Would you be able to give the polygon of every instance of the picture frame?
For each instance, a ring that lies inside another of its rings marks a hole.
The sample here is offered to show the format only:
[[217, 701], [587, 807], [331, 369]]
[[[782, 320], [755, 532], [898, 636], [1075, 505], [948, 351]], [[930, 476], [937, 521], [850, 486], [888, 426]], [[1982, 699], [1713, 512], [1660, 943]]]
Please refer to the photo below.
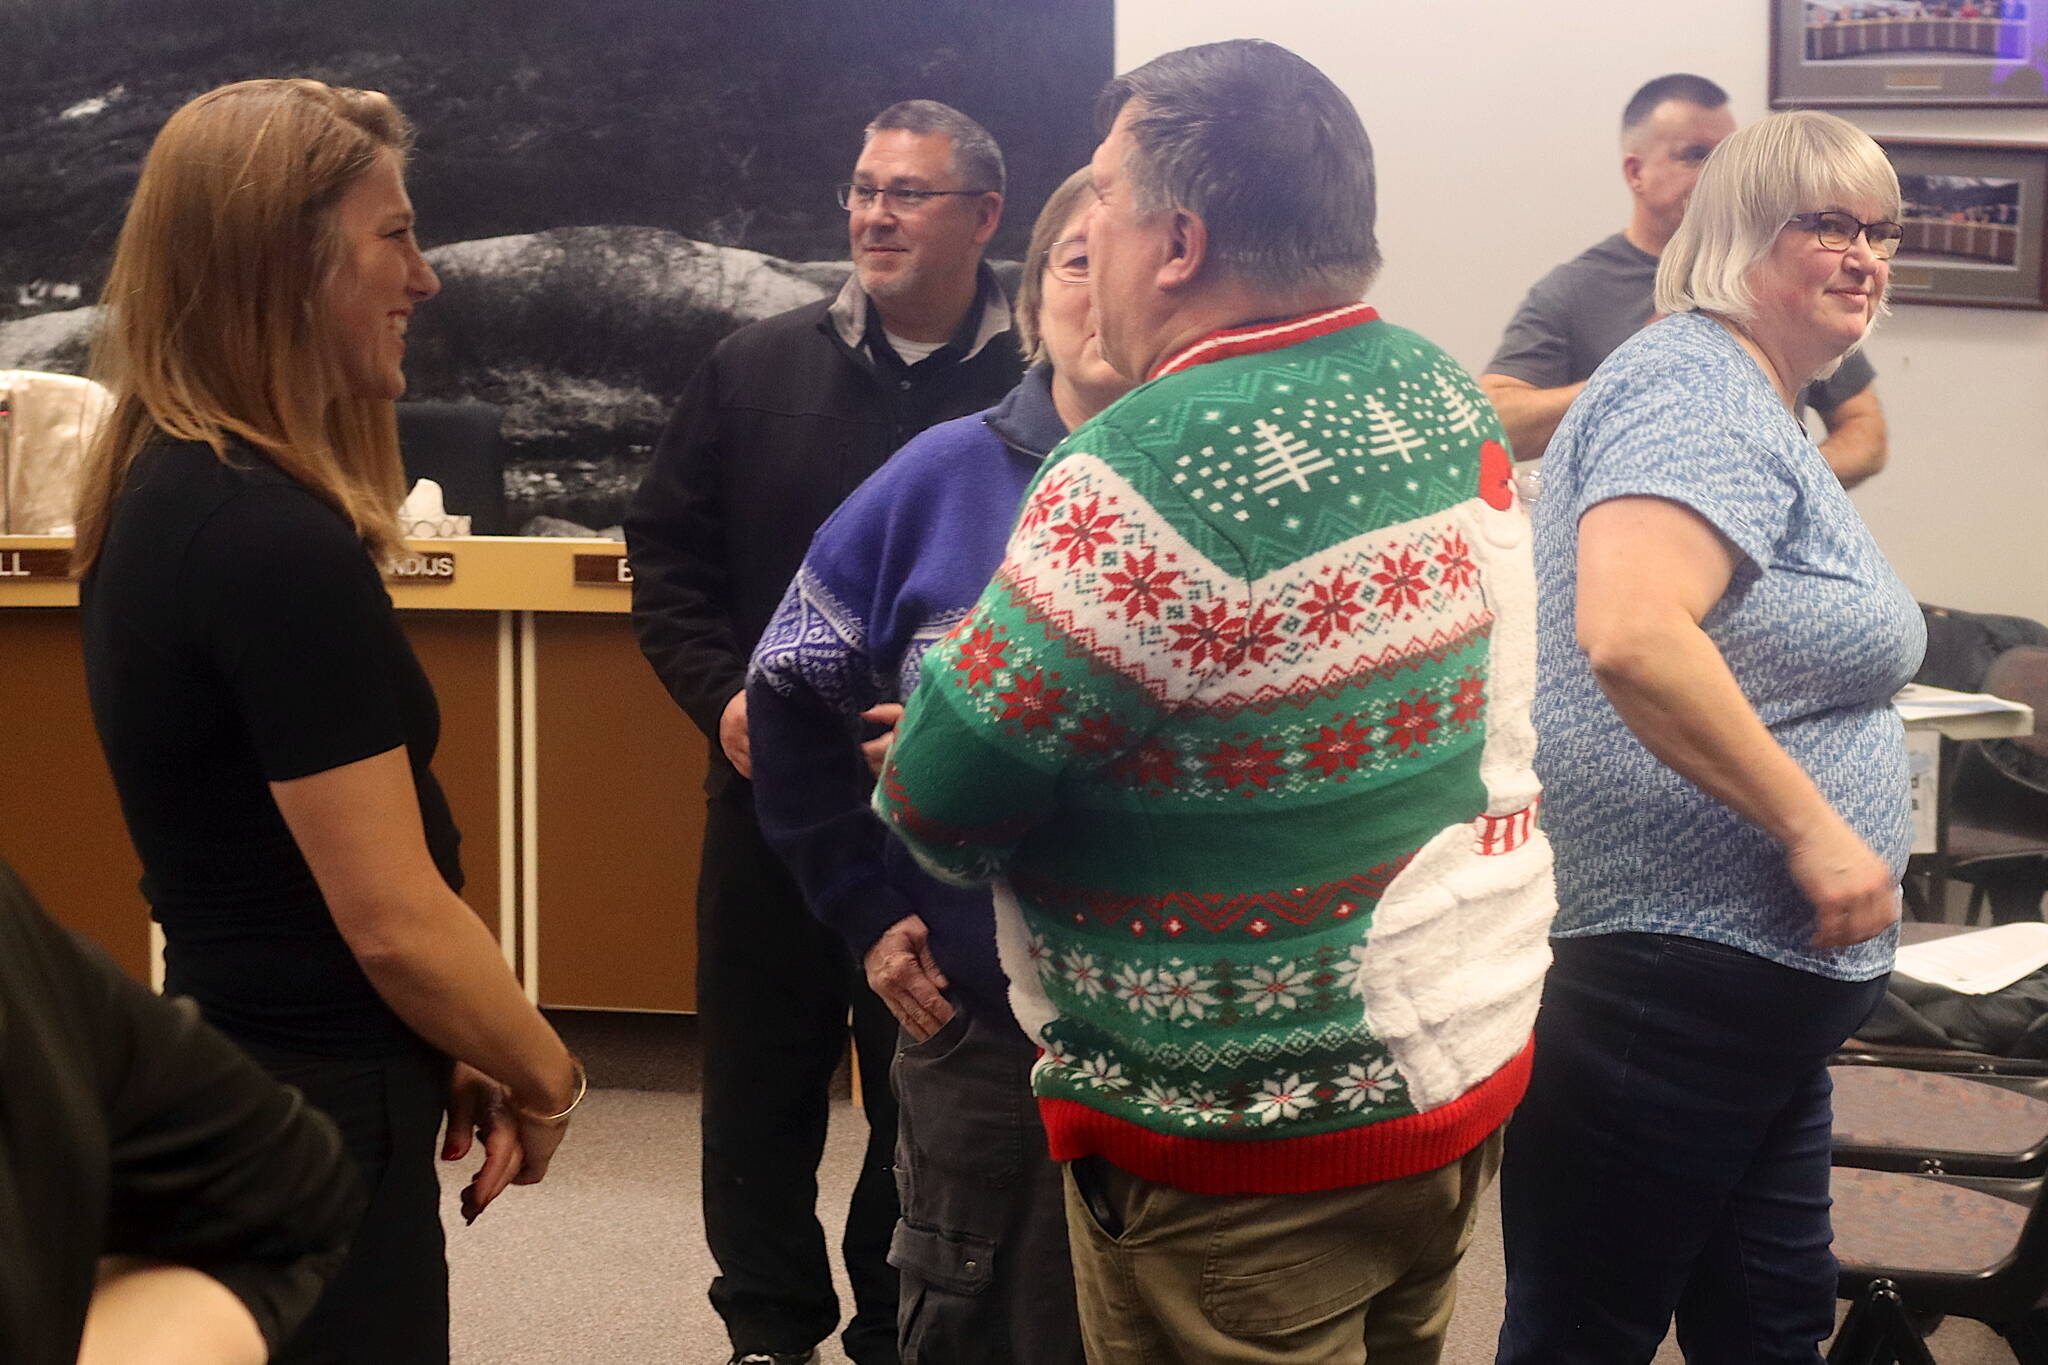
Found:
[[1900, 179], [1906, 235], [1891, 265], [1891, 302], [2048, 310], [2048, 145], [1948, 140], [1878, 138]]
[[1774, 108], [1840, 106], [1973, 106], [2048, 107], [2048, 0], [1767, 0], [1770, 10], [1770, 103]]

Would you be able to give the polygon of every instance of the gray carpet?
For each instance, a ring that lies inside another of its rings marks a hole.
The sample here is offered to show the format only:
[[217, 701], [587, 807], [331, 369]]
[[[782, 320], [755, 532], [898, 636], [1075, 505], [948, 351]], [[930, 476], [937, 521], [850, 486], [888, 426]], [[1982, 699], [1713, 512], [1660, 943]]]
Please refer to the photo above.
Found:
[[[594, 1088], [546, 1184], [510, 1190], [474, 1227], [463, 1227], [453, 1196], [469, 1173], [443, 1166], [455, 1322], [455, 1365], [721, 1365], [729, 1352], [721, 1325], [704, 1296], [714, 1269], [704, 1248], [698, 1204], [696, 1070], [692, 1021], [675, 1017], [559, 1014], [555, 1021], [589, 1065]], [[1501, 1312], [1502, 1271], [1497, 1217], [1490, 1198], [1462, 1275], [1460, 1304], [1444, 1359], [1448, 1365], [1490, 1365]], [[829, 1230], [842, 1220], [864, 1137], [863, 1121], [845, 1098], [843, 1071], [821, 1183], [820, 1212]], [[1973, 1322], [1949, 1320], [1929, 1341], [1941, 1365], [2009, 1365], [2012, 1357], [1993, 1333]], [[846, 1365], [835, 1340], [819, 1353], [822, 1365]], [[1669, 1342], [1657, 1356], [1658, 1365], [1682, 1360]]]

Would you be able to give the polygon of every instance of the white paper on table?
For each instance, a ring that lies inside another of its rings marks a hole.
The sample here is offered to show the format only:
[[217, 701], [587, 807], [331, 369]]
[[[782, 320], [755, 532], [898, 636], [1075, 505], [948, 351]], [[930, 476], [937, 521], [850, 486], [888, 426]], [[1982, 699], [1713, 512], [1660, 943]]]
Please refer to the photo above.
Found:
[[2020, 922], [1936, 939], [1899, 948], [1894, 971], [1915, 980], [1976, 996], [2003, 989], [2048, 964], [2048, 922]]
[[1966, 693], [1928, 687], [1921, 684], [1909, 684], [1894, 696], [1893, 704], [1903, 720], [1909, 723], [1917, 719], [1938, 718], [1969, 714], [2014, 712], [2026, 709], [2023, 704], [1985, 693]]

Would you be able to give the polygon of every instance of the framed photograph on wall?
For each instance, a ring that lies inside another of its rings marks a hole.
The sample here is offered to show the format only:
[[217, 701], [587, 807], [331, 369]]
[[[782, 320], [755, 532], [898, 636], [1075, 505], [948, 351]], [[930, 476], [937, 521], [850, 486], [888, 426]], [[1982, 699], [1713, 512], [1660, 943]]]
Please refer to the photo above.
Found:
[[2048, 273], [2044, 273], [2044, 257], [2048, 257], [2048, 145], [1879, 138], [1898, 175], [1902, 192], [1904, 237], [1891, 266], [1891, 301], [2048, 310]]
[[1771, 0], [1771, 104], [1775, 107], [1843, 105], [2048, 106], [2048, 0]]

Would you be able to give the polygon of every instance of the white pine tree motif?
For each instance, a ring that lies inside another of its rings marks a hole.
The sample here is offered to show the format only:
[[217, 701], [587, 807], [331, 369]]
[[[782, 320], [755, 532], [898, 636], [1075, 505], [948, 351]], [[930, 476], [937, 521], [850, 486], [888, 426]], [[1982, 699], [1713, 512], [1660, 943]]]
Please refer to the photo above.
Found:
[[1477, 434], [1480, 424], [1480, 412], [1470, 396], [1458, 387], [1440, 370], [1432, 371], [1432, 378], [1446, 409], [1448, 430]]
[[1369, 415], [1369, 454], [1386, 459], [1398, 454], [1405, 464], [1414, 462], [1409, 452], [1423, 448], [1428, 442], [1387, 404], [1369, 394], [1362, 398]]
[[1308, 476], [1333, 467], [1335, 461], [1308, 445], [1302, 438], [1285, 432], [1264, 419], [1258, 419], [1253, 423], [1259, 452], [1255, 461], [1264, 479], [1254, 486], [1257, 493], [1265, 494], [1287, 483], [1293, 483], [1303, 492], [1309, 491]]

